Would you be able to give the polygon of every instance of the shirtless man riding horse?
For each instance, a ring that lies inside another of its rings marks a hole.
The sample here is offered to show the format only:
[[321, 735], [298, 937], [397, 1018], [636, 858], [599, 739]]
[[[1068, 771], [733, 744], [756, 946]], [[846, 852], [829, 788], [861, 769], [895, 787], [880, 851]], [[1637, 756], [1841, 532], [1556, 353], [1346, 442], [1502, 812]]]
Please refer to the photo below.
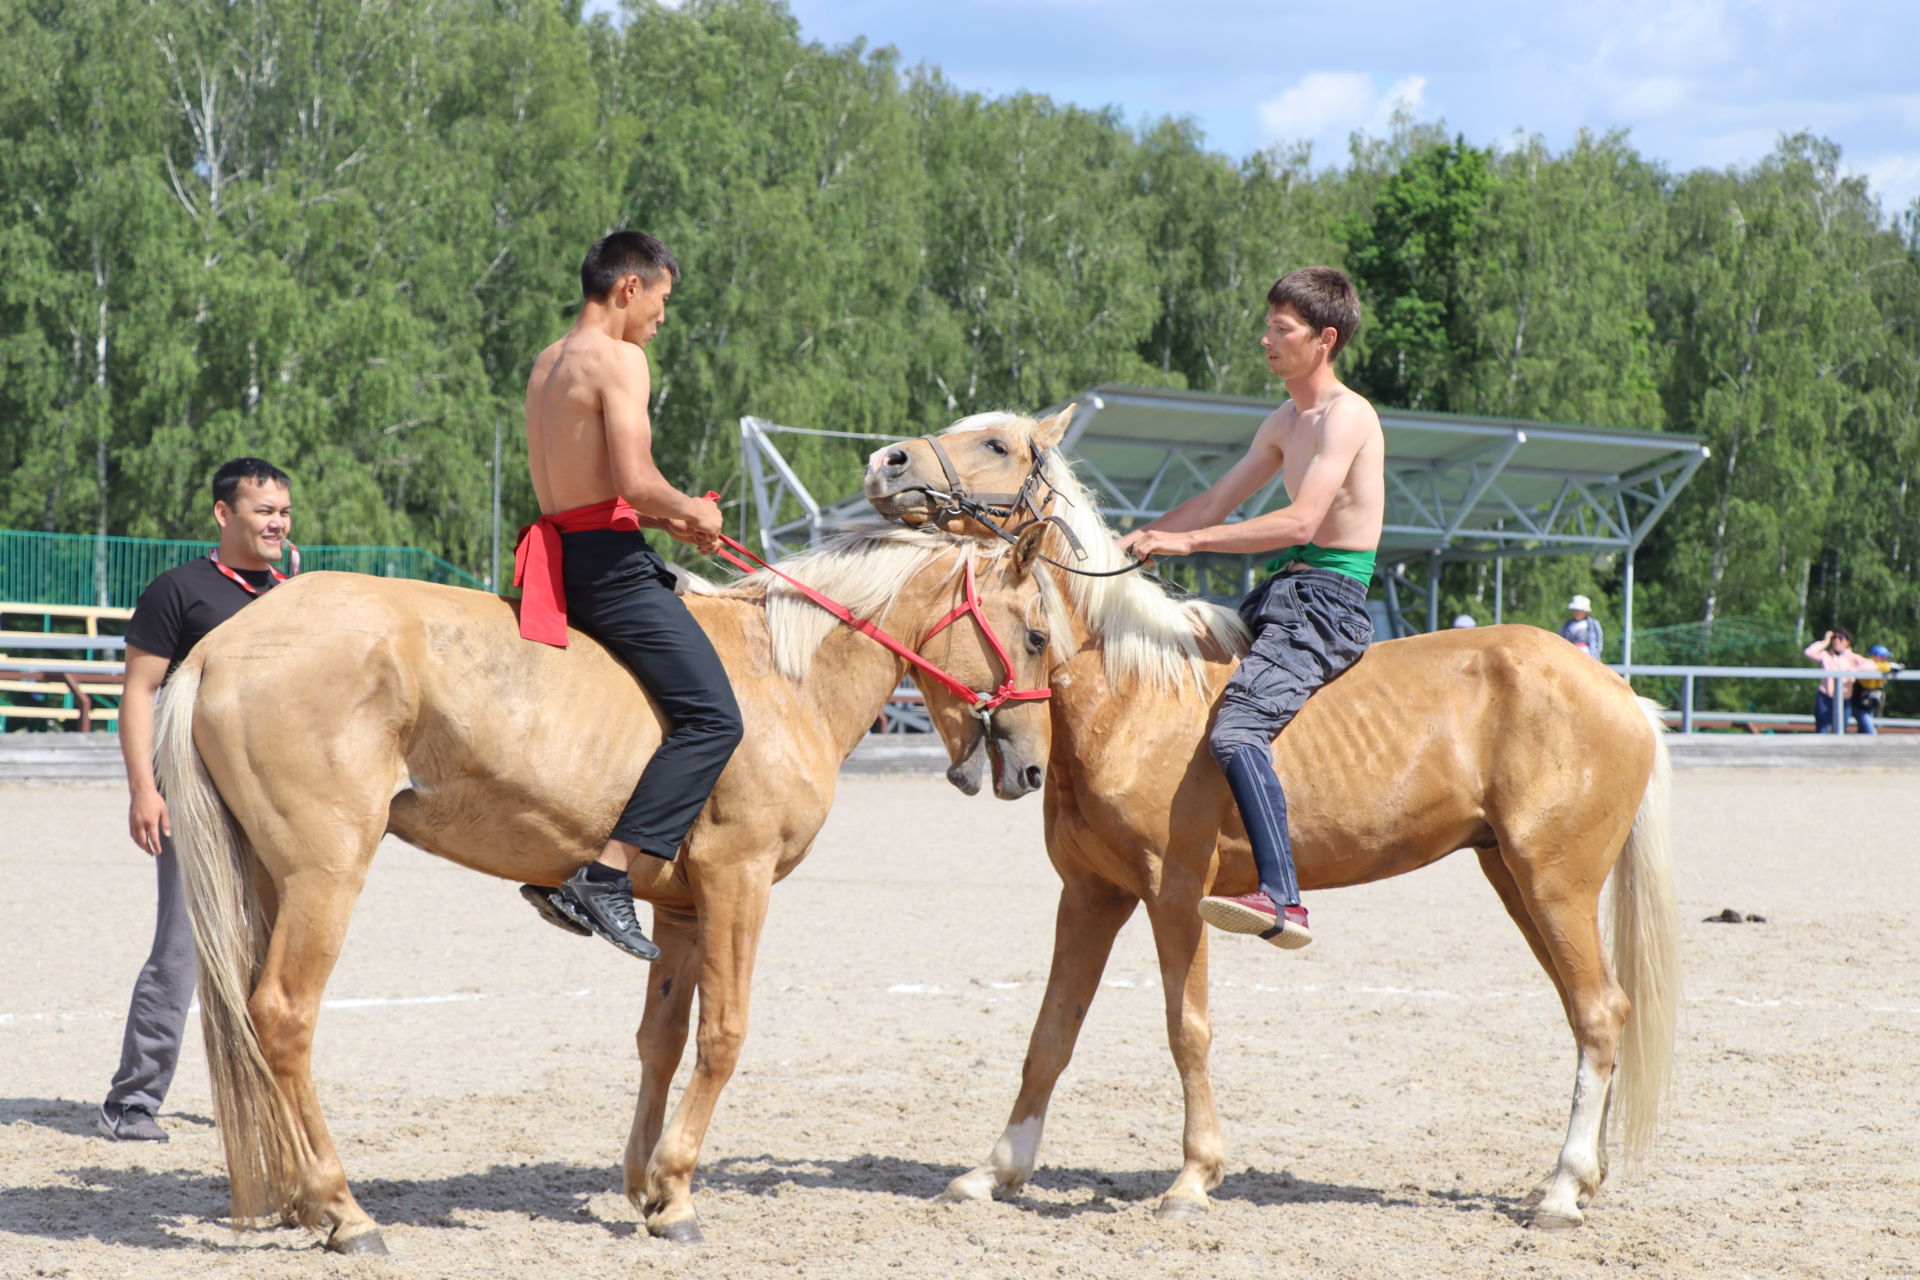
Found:
[[640, 231], [610, 233], [590, 247], [581, 268], [583, 306], [570, 332], [538, 355], [529, 378], [525, 407], [528, 461], [543, 517], [523, 531], [516, 553], [516, 585], [525, 584], [519, 627], [524, 638], [565, 648], [569, 622], [593, 636], [628, 667], [664, 713], [670, 726], [597, 858], [556, 888], [525, 884], [520, 891], [550, 922], [576, 933], [595, 933], [632, 955], [652, 961], [661, 953], [637, 924], [629, 869], [636, 851], [671, 863], [742, 736], [742, 720], [729, 679], [710, 641], [674, 590], [674, 578], [641, 532], [654, 527], [709, 552], [723, 528], [718, 504], [683, 493], [665, 479], [653, 461], [649, 412], [650, 371], [644, 348], [656, 334], [681, 269], [662, 242]]
[[[1242, 896], [1203, 898], [1199, 912], [1208, 923], [1231, 932], [1253, 933], [1285, 949], [1311, 943], [1307, 911], [1301, 904], [1288, 830], [1286, 800], [1271, 761], [1272, 742], [1314, 691], [1350, 668], [1374, 637], [1366, 596], [1383, 525], [1385, 439], [1370, 402], [1339, 382], [1332, 363], [1357, 327], [1361, 309], [1352, 283], [1337, 269], [1314, 266], [1281, 277], [1268, 292], [1268, 322], [1261, 344], [1272, 372], [1283, 380], [1290, 398], [1260, 425], [1246, 455], [1207, 490], [1128, 535], [1121, 543], [1140, 557], [1282, 551], [1267, 567], [1272, 575], [1240, 603], [1239, 611], [1254, 633], [1252, 648], [1222, 692], [1209, 736], [1210, 750], [1225, 774], [1251, 840], [1261, 888]], [[1290, 505], [1227, 525], [1226, 518], [1282, 471]]]

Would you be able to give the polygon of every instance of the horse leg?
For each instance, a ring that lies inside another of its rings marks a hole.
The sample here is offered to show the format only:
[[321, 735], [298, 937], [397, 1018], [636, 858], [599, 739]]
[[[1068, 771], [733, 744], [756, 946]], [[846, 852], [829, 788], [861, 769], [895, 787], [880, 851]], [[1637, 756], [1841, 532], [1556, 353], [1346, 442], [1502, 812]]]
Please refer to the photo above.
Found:
[[636, 1037], [641, 1074], [634, 1119], [623, 1161], [624, 1189], [630, 1200], [638, 1204], [644, 1197], [645, 1167], [660, 1138], [672, 1078], [683, 1055], [697, 980], [698, 948], [693, 917], [654, 911], [654, 939], [662, 954], [651, 966], [645, 1010]]
[[771, 885], [763, 868], [695, 878], [699, 1008], [695, 1064], [681, 1098], [647, 1161], [638, 1202], [650, 1234], [685, 1244], [702, 1239], [691, 1197], [691, 1180], [718, 1097], [734, 1071], [747, 1032], [751, 976]]
[[354, 902], [362, 886], [378, 832], [365, 838], [365, 853], [353, 864], [297, 871], [279, 881], [276, 916], [266, 959], [247, 1006], [263, 1055], [294, 1118], [303, 1158], [293, 1172], [297, 1183], [291, 1204], [291, 1217], [307, 1226], [327, 1230], [326, 1248], [339, 1253], [387, 1253], [376, 1223], [355, 1201], [324, 1121], [310, 1071], [314, 1032], [325, 986], [342, 947]]
[[1057, 915], [1054, 951], [1046, 991], [1031, 1035], [1019, 1091], [1007, 1126], [991, 1152], [988, 1163], [952, 1180], [942, 1198], [953, 1200], [982, 1200], [998, 1190], [1016, 1194], [1032, 1175], [1051, 1093], [1068, 1062], [1118, 932], [1136, 905], [1138, 899], [1087, 873], [1064, 874]]
[[1183, 1168], [1157, 1208], [1157, 1217], [1170, 1220], [1188, 1220], [1208, 1212], [1208, 1192], [1219, 1185], [1224, 1173], [1224, 1149], [1210, 1077], [1209, 1058], [1211, 1040], [1206, 930], [1197, 908], [1204, 886], [1173, 875], [1171, 867], [1158, 895], [1147, 902], [1161, 970], [1169, 1046], [1181, 1081], [1184, 1101]]
[[1559, 992], [1579, 1052], [1569, 1127], [1554, 1171], [1528, 1198], [1533, 1207], [1532, 1226], [1544, 1229], [1568, 1229], [1584, 1222], [1583, 1208], [1597, 1192], [1605, 1176], [1604, 1123], [1615, 1058], [1628, 1010], [1626, 996], [1614, 980], [1597, 924], [1599, 883], [1558, 886], [1527, 858], [1509, 855], [1505, 847], [1479, 852], [1482, 868]]

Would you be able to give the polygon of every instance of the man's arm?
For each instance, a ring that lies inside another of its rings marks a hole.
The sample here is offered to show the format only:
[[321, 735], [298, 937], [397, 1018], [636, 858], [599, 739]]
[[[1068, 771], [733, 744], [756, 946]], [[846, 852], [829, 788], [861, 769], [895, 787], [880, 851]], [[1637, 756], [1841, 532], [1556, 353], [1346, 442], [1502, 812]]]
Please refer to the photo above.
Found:
[[125, 651], [125, 675], [117, 729], [131, 795], [129, 830], [135, 844], [150, 855], [161, 853], [161, 836], [170, 836], [170, 823], [166, 803], [159, 793], [153, 769], [154, 717], [158, 689], [166, 676], [169, 659], [129, 644]]
[[1207, 489], [1130, 533], [1120, 544], [1124, 547], [1131, 546], [1141, 535], [1151, 531], [1182, 532], [1219, 525], [1277, 474], [1284, 460], [1274, 427], [1277, 412], [1262, 423], [1245, 455]]
[[[1155, 531], [1133, 538], [1129, 544], [1138, 555], [1185, 555], [1199, 552], [1258, 553], [1310, 542], [1346, 481], [1356, 457], [1368, 438], [1366, 411], [1361, 404], [1335, 405], [1327, 415], [1318, 446], [1306, 466], [1298, 490], [1288, 507], [1233, 524], [1213, 523], [1184, 533]], [[1259, 486], [1254, 483], [1220, 514], [1220, 520]], [[1213, 490], [1223, 489], [1228, 477], [1223, 477]]]
[[[612, 378], [602, 392], [602, 412], [609, 460], [615, 491], [645, 517], [684, 524], [697, 542], [709, 542], [723, 530], [722, 516], [717, 504], [688, 496], [669, 483], [656, 466], [651, 455], [651, 426], [647, 406], [650, 390], [650, 371], [642, 349], [624, 344], [619, 356], [622, 376]], [[669, 531], [679, 536], [679, 531], [667, 524]]]

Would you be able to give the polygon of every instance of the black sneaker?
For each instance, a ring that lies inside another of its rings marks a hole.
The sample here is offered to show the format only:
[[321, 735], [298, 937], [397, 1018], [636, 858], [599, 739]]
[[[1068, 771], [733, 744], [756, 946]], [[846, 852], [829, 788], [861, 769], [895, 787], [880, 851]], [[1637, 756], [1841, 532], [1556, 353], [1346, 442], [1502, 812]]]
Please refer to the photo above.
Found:
[[645, 936], [635, 916], [630, 878], [624, 875], [613, 881], [597, 882], [590, 880], [584, 867], [551, 893], [549, 900], [554, 907], [574, 923], [589, 929], [629, 954], [648, 961], [658, 959], [660, 949]]
[[165, 1142], [170, 1141], [169, 1135], [158, 1125], [153, 1112], [142, 1106], [107, 1102], [102, 1105], [96, 1123], [97, 1130], [109, 1140]]
[[558, 889], [540, 885], [523, 884], [519, 891], [522, 897], [532, 904], [544, 920], [558, 928], [579, 936], [593, 936], [592, 930], [573, 921], [553, 901]]

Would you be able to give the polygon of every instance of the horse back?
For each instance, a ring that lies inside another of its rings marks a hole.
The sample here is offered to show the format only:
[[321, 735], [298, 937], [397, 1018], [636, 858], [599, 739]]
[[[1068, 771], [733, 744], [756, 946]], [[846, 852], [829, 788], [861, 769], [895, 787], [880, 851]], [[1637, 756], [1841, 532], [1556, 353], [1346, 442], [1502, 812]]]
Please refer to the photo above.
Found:
[[527, 848], [560, 850], [556, 870], [580, 848], [599, 845], [662, 735], [662, 720], [631, 674], [594, 641], [576, 632], [565, 650], [520, 638], [514, 603], [488, 593], [416, 581], [317, 571], [277, 587], [211, 633], [190, 658], [204, 668], [195, 718], [195, 740], [236, 816], [253, 805], [296, 814], [309, 804], [382, 813], [382, 826], [429, 850], [496, 874], [538, 875], [524, 863]]

